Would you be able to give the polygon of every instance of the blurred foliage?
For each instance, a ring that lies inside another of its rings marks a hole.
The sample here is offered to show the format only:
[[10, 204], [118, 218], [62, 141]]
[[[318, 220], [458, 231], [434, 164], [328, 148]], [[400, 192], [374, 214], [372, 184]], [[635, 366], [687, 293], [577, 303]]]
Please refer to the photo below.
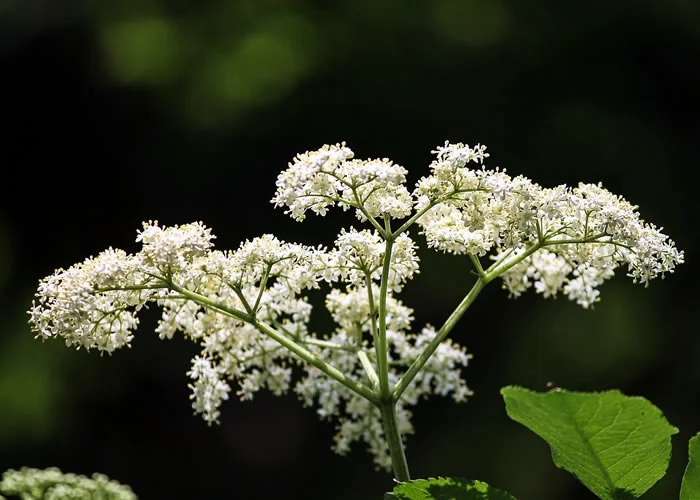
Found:
[[[601, 288], [602, 302], [587, 312], [562, 299], [551, 301], [531, 294], [513, 301], [495, 284], [488, 288], [453, 333], [475, 356], [465, 375], [475, 394], [464, 406], [436, 398], [418, 405], [415, 413], [416, 435], [408, 437], [407, 452], [414, 477], [446, 475], [483, 480], [524, 499], [587, 498], [587, 492], [552, 464], [547, 447], [508, 420], [498, 390], [510, 383], [543, 389], [549, 380], [572, 390], [618, 389], [649, 398], [681, 432], [673, 444], [677, 451], [700, 427], [694, 394], [700, 393], [696, 306], [698, 187], [697, 146], [700, 142], [700, 3], [695, 0], [592, 2], [485, 0], [382, 1], [168, 0], [0, 0], [0, 93], [6, 129], [2, 135], [5, 175], [0, 185], [0, 469], [53, 465], [85, 475], [99, 470], [131, 486], [144, 497], [222, 498], [235, 489], [251, 498], [270, 498], [282, 491], [299, 491], [300, 498], [381, 498], [391, 481], [373, 470], [364, 449], [339, 458], [328, 451], [334, 428], [296, 400], [263, 395], [252, 403], [229, 402], [223, 409], [222, 427], [210, 428], [191, 414], [185, 376], [193, 347], [180, 339], [164, 343], [153, 336], [154, 315], [144, 319], [133, 348], [104, 358], [33, 340], [24, 319], [37, 279], [112, 245], [131, 251], [140, 221], [155, 218], [168, 225], [202, 219], [218, 237], [217, 248], [235, 248], [243, 239], [267, 232], [305, 243], [330, 242], [341, 224], [355, 223], [348, 214], [296, 224], [269, 205], [276, 175], [296, 153], [346, 139], [359, 157], [388, 157], [408, 168], [411, 183], [426, 173], [431, 150], [445, 140], [486, 143], [492, 156], [488, 162], [546, 185], [597, 181], [639, 205], [643, 218], [665, 227], [685, 252], [687, 263], [674, 275], [643, 290], [620, 276]], [[461, 298], [472, 278], [469, 263], [453, 257], [422, 253], [422, 274], [406, 287], [405, 302], [416, 308], [416, 324], [440, 324]], [[669, 473], [645, 498], [676, 498], [686, 458], [674, 453]]]
[[[24, 314], [17, 314], [17, 311], [10, 311], [17, 321], [11, 323], [4, 321], [2, 351], [0, 355], [0, 401], [2, 401], [0, 435], [0, 446], [6, 447], [26, 444], [47, 439], [55, 429], [55, 425], [65, 417], [61, 415], [62, 382], [56, 374], [60, 369], [60, 358], [66, 354], [54, 349], [43, 349], [41, 353], [33, 353], [36, 345], [31, 336], [26, 334]], [[2, 314], [6, 319], [10, 314]], [[28, 363], [27, 359], [32, 359], [33, 363]]]

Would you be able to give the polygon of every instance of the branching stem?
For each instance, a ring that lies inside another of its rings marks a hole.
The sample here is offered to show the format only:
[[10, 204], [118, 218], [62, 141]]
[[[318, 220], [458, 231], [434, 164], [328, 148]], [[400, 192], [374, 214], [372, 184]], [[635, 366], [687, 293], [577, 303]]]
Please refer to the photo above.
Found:
[[352, 391], [376, 405], [380, 402], [373, 390], [354, 380], [336, 368], [328, 364], [287, 336], [281, 333], [269, 325], [247, 313], [216, 302], [205, 296], [171, 283], [169, 287], [184, 296], [208, 308], [251, 324], [262, 333], [273, 339], [305, 361], [317, 368]]

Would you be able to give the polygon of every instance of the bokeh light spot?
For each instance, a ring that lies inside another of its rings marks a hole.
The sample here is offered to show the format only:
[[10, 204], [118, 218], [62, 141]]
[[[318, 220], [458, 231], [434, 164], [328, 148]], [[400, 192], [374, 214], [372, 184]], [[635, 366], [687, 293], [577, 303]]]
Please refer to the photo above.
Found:
[[483, 47], [499, 42], [506, 35], [508, 24], [508, 12], [502, 3], [497, 0], [443, 0], [434, 3], [432, 18], [436, 33], [451, 42], [456, 42], [475, 47]]
[[168, 80], [178, 73], [182, 65], [183, 53], [182, 49], [183, 37], [174, 22], [163, 18], [139, 18], [110, 24], [102, 29], [101, 40], [107, 62], [114, 78], [124, 84], [158, 84]]

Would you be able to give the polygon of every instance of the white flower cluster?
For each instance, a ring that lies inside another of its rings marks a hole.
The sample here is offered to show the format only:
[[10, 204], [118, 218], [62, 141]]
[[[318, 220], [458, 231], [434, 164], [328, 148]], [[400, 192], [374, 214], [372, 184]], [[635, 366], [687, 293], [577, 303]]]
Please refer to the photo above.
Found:
[[[375, 407], [380, 393], [387, 397], [385, 384], [378, 382], [378, 374], [387, 374], [390, 388], [397, 387], [396, 426], [402, 435], [412, 432], [410, 407], [433, 393], [462, 401], [471, 394], [459, 372], [470, 360], [463, 347], [442, 340], [431, 326], [412, 333], [413, 311], [393, 296], [420, 271], [416, 245], [406, 231], [416, 222], [433, 249], [471, 257], [484, 284], [500, 276], [513, 297], [532, 287], [547, 298], [561, 293], [586, 308], [598, 301], [598, 286], [623, 265], [634, 280], [645, 284], [683, 262], [683, 253], [658, 229], [642, 221], [634, 206], [595, 184], [542, 188], [523, 176], [511, 177], [504, 170], [469, 169], [469, 162], [483, 164], [486, 147], [447, 143], [437, 149], [430, 175], [420, 179], [412, 193], [406, 189], [406, 169], [387, 160], [357, 160], [345, 143], [298, 155], [278, 177], [274, 205], [285, 207], [295, 220], [303, 220], [308, 209], [323, 216], [332, 205], [355, 210], [358, 218], [371, 224], [371, 229], [342, 229], [332, 249], [284, 242], [268, 234], [243, 242], [236, 251], [214, 251], [211, 231], [200, 223], [163, 227], [153, 221], [145, 223], [137, 238], [143, 248], [135, 254], [111, 249], [41, 280], [30, 314], [31, 329], [41, 338], [63, 337], [67, 344], [109, 353], [130, 343], [138, 323], [137, 312], [151, 302], [163, 308], [156, 331], [163, 340], [178, 332], [202, 346], [190, 369], [193, 408], [209, 423], [218, 421], [221, 405], [234, 389], [240, 399], [251, 399], [262, 388], [279, 395], [293, 389], [307, 405], [317, 405], [319, 417], [339, 419], [335, 450], [345, 454], [353, 441], [364, 441], [380, 467], [391, 466], [379, 411]], [[324, 284], [331, 285], [325, 304], [337, 326], [328, 336], [309, 331], [311, 305], [306, 294]], [[495, 261], [486, 270], [480, 266], [483, 255]], [[392, 219], [402, 219], [393, 230]]]
[[[307, 404], [316, 401], [321, 418], [339, 417], [337, 452], [345, 452], [352, 441], [365, 440], [380, 466], [390, 465], [378, 413], [372, 404], [310, 365], [302, 365], [302, 378], [293, 386], [292, 368], [298, 361], [295, 356], [258, 330], [252, 319], [271, 326], [358, 382], [371, 385], [357, 355], [359, 349], [374, 357], [372, 339], [377, 327], [377, 304], [385, 249], [383, 239], [374, 231], [342, 230], [333, 249], [314, 248], [283, 242], [268, 234], [243, 243], [237, 251], [223, 252], [212, 249], [213, 234], [199, 223], [165, 228], [155, 223], [146, 223], [138, 236], [144, 248], [134, 255], [112, 249], [42, 280], [29, 318], [34, 331], [43, 338], [62, 336], [68, 344], [109, 352], [129, 344], [138, 321], [136, 313], [149, 302], [156, 302], [163, 310], [156, 331], [163, 340], [179, 332], [202, 345], [202, 352], [193, 359], [190, 371], [193, 409], [211, 423], [219, 420], [221, 404], [228, 399], [234, 381], [240, 399], [251, 399], [258, 390], [266, 389], [280, 395], [293, 388]], [[455, 366], [466, 365], [467, 357], [460, 347], [444, 344], [396, 409], [401, 432], [412, 432], [407, 406], [416, 404], [420, 397], [436, 393], [463, 400], [468, 391]], [[425, 334], [409, 336], [412, 312], [389, 294], [386, 304], [386, 333], [392, 356], [391, 379], [395, 384], [404, 368], [419, 355]], [[332, 287], [325, 302], [339, 329], [329, 337], [320, 337], [307, 331], [312, 307], [301, 292], [318, 287], [321, 282], [344, 283], [346, 291]], [[398, 291], [419, 270], [415, 243], [403, 233], [394, 242], [388, 281], [389, 290]], [[205, 296], [207, 303], [190, 299]]]
[[404, 218], [412, 211], [412, 202], [410, 194], [404, 185], [406, 180], [406, 170], [386, 159], [355, 160], [353, 152], [344, 144], [325, 145], [320, 150], [297, 155], [293, 162], [289, 164], [289, 168], [281, 172], [277, 180], [277, 190], [272, 202], [277, 206], [286, 206], [292, 217], [299, 221], [304, 220], [306, 211], [310, 210], [320, 215], [326, 215], [328, 207], [337, 204], [345, 209], [356, 208], [358, 218], [364, 221], [368, 214], [373, 217], [388, 216], [394, 218]]
[[[29, 312], [32, 328], [42, 339], [62, 336], [68, 346], [95, 348], [108, 353], [129, 344], [133, 336], [133, 331], [138, 325], [136, 314], [153, 292], [147, 289], [129, 290], [130, 285], [141, 282], [145, 283], [148, 279], [141, 271], [139, 262], [121, 250], [108, 249], [97, 256], [67, 269], [59, 269], [53, 274], [40, 281], [37, 294], [38, 301]], [[104, 293], [95, 293], [97, 289], [111, 290]]]
[[[559, 291], [586, 308], [598, 300], [598, 286], [613, 275], [615, 268], [626, 266], [633, 281], [648, 284], [649, 280], [673, 271], [684, 260], [684, 256], [661, 230], [641, 220], [635, 206], [595, 184], [581, 184], [573, 189], [564, 185], [545, 189], [523, 176], [512, 177], [503, 170], [469, 169], [469, 162], [482, 164], [489, 156], [484, 145], [446, 144], [435, 149], [436, 158], [430, 166], [431, 174], [419, 180], [410, 198], [405, 187], [405, 170], [386, 160], [380, 162], [351, 160], [355, 154], [343, 143], [300, 155], [277, 179], [277, 194], [272, 201], [277, 206], [287, 206], [294, 219], [302, 220], [307, 208], [322, 215], [336, 202], [344, 208], [375, 205], [366, 201], [372, 196], [395, 198], [394, 203], [401, 209], [357, 211], [362, 220], [364, 213], [404, 218], [414, 213], [429, 246], [445, 252], [480, 257], [488, 255], [502, 264], [504, 285], [515, 297], [532, 285], [545, 296], [556, 296]], [[518, 266], [515, 259], [536, 245], [547, 249], [528, 256]], [[367, 191], [357, 191], [360, 185]]]
[[161, 228], [156, 221], [144, 223], [136, 241], [143, 241], [143, 250], [135, 255], [129, 255], [123, 250], [109, 249], [67, 269], [59, 269], [53, 274], [40, 281], [35, 301], [29, 313], [33, 330], [43, 339], [62, 336], [68, 346], [91, 348], [110, 353], [119, 348], [128, 345], [138, 324], [137, 312], [149, 301], [155, 297], [164, 282], [187, 271], [188, 266], [195, 258], [206, 254], [211, 245], [212, 234], [200, 223]]
[[[378, 232], [373, 230], [358, 231], [352, 227], [348, 230], [343, 229], [336, 239], [335, 248], [322, 257], [323, 261], [320, 270], [324, 279], [330, 282], [342, 281], [354, 286], [365, 286], [368, 279], [380, 281], [384, 262], [385, 242]], [[394, 242], [390, 260], [390, 267], [387, 285], [395, 292], [399, 292], [407, 281], [419, 272], [419, 260], [416, 254], [416, 245], [410, 237], [405, 233], [398, 236]]]
[[432, 175], [420, 180], [414, 193], [417, 210], [430, 207], [425, 215], [418, 220], [430, 246], [448, 252], [481, 256], [494, 252], [493, 259], [503, 264], [514, 263], [531, 247], [543, 247], [502, 274], [504, 286], [515, 297], [531, 286], [546, 297], [552, 297], [561, 292], [585, 308], [589, 307], [599, 299], [598, 285], [613, 276], [616, 267], [627, 266], [629, 275], [637, 282], [648, 284], [649, 280], [673, 271], [676, 265], [683, 262], [683, 255], [667, 236], [640, 218], [635, 206], [595, 184], [581, 184], [577, 187], [558, 186], [544, 189], [523, 176], [510, 177], [505, 171], [467, 168], [468, 161], [481, 162], [487, 156], [482, 145], [470, 150], [469, 146], [447, 144], [436, 151], [438, 157], [431, 165]]
[[[503, 273], [504, 287], [515, 297], [532, 286], [546, 297], [555, 297], [559, 291], [586, 309], [599, 300], [598, 286], [613, 276], [617, 267], [625, 267], [634, 282], [648, 285], [651, 279], [673, 272], [676, 266], [684, 262], [684, 254], [676, 248], [674, 242], [654, 226], [644, 222], [639, 216], [636, 207], [598, 185], [581, 183], [575, 189], [562, 186], [551, 189], [538, 188], [529, 199], [534, 225], [530, 230], [519, 235], [520, 243], [516, 246], [507, 246], [499, 241], [498, 253], [493, 257], [496, 261], [511, 262], [533, 245], [539, 244], [542, 248]], [[520, 194], [515, 193], [510, 196], [518, 198]]]
[[59, 469], [55, 467], [40, 469], [25, 467], [19, 470], [11, 469], [3, 473], [0, 483], [0, 492], [9, 495], [18, 496], [25, 500], [89, 500], [93, 499], [116, 500], [137, 500], [136, 496], [129, 486], [123, 485], [109, 478], [103, 474], [95, 473], [89, 478], [85, 476], [71, 473], [64, 473]]
[[142, 242], [143, 247], [140, 253], [140, 259], [146, 272], [166, 274], [178, 272], [186, 269], [194, 257], [204, 255], [213, 245], [211, 241], [214, 237], [209, 229], [204, 227], [202, 223], [196, 223], [165, 228], [159, 226], [157, 222], [150, 221], [143, 224], [143, 229], [139, 231], [136, 241]]
[[[262, 334], [251, 322], [252, 318], [275, 327], [291, 338], [297, 340], [306, 337], [311, 307], [305, 298], [298, 295], [304, 290], [318, 287], [317, 269], [325, 254], [323, 250], [282, 242], [270, 234], [242, 243], [238, 250], [231, 252], [212, 251], [192, 260], [187, 272], [177, 276], [177, 285], [207, 298], [214, 307], [183, 299], [182, 293], [174, 292], [157, 300], [163, 311], [157, 330], [161, 338], [171, 338], [177, 330], [201, 344], [203, 353], [194, 359], [190, 371], [193, 406], [208, 422], [218, 421], [220, 404], [229, 397], [230, 386], [227, 380], [235, 380], [239, 387], [237, 394], [243, 399], [252, 399], [255, 392], [266, 388], [279, 395], [289, 390], [293, 356], [276, 342]], [[222, 314], [225, 310], [238, 311], [239, 315]]]

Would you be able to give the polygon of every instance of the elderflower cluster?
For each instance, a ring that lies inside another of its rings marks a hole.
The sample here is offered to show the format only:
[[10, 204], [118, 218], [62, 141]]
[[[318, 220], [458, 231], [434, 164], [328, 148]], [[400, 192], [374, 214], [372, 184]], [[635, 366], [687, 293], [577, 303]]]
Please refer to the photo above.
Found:
[[[678, 251], [673, 241], [654, 226], [642, 221], [635, 207], [621, 197], [611, 193], [598, 184], [580, 184], [573, 188], [562, 185], [552, 188], [543, 188], [523, 176], [511, 177], [505, 171], [467, 168], [468, 161], [479, 163], [487, 156], [482, 145], [472, 149], [462, 144], [447, 144], [436, 151], [438, 157], [431, 165], [432, 174], [420, 180], [414, 193], [417, 210], [428, 210], [418, 221], [430, 246], [445, 252], [483, 256], [493, 252], [492, 258], [505, 269], [509, 263], [515, 264], [501, 274], [504, 286], [515, 298], [532, 286], [546, 297], [554, 297], [560, 292], [587, 309], [598, 300], [599, 294], [597, 287], [613, 275], [616, 268], [626, 266], [632, 280], [648, 285], [650, 279], [672, 272], [684, 259], [683, 252]], [[543, 248], [518, 263], [516, 259], [535, 246]]]
[[[299, 155], [277, 179], [277, 192], [272, 201], [276, 206], [286, 206], [292, 217], [302, 221], [308, 208], [323, 216], [335, 202], [344, 208], [356, 207], [360, 218], [378, 216], [405, 218], [413, 214], [429, 246], [444, 252], [492, 259], [505, 288], [515, 297], [531, 287], [548, 298], [561, 293], [587, 309], [599, 299], [598, 286], [611, 277], [617, 268], [625, 267], [633, 281], [647, 285], [651, 279], [670, 273], [684, 261], [684, 255], [662, 231], [642, 220], [635, 206], [597, 184], [580, 184], [576, 187], [560, 186], [545, 189], [523, 176], [512, 177], [500, 169], [489, 170], [483, 164], [488, 155], [485, 146], [446, 143], [435, 150], [436, 158], [430, 165], [431, 174], [419, 180], [412, 194], [412, 203], [406, 195], [404, 170], [388, 161], [376, 162], [368, 160], [375, 168], [367, 170], [344, 143]], [[369, 197], [363, 193], [384, 197], [390, 189], [394, 189], [394, 197], [401, 210], [391, 211], [362, 210]], [[469, 169], [470, 162], [482, 167]]]
[[9, 495], [18, 496], [26, 500], [89, 500], [93, 499], [116, 500], [137, 500], [136, 496], [129, 486], [123, 485], [102, 474], [95, 473], [89, 478], [85, 476], [71, 473], [64, 473], [58, 468], [39, 469], [24, 467], [19, 470], [10, 469], [4, 473], [0, 482], [0, 492]]
[[[362, 286], [367, 284], [367, 278], [379, 282], [384, 262], [385, 244], [384, 240], [378, 232], [373, 230], [367, 230], [357, 231], [354, 227], [348, 230], [343, 229], [336, 239], [334, 248], [326, 254], [323, 264], [324, 280], [332, 282], [341, 281], [354, 286]], [[397, 236], [390, 259], [390, 266], [387, 285], [395, 292], [400, 292], [404, 284], [419, 272], [419, 259], [416, 253], [416, 245], [406, 233]]]
[[[462, 402], [471, 394], [461, 374], [470, 357], [462, 347], [443, 338], [453, 323], [439, 334], [431, 325], [413, 331], [413, 311], [395, 297], [419, 271], [418, 247], [408, 232], [415, 223], [431, 248], [469, 258], [484, 284], [498, 277], [514, 298], [531, 288], [548, 298], [562, 294], [586, 308], [599, 300], [598, 287], [623, 266], [635, 282], [643, 283], [672, 271], [685, 257], [661, 230], [641, 220], [636, 207], [596, 184], [543, 188], [523, 176], [510, 177], [505, 170], [485, 168], [486, 147], [447, 143], [438, 148], [428, 176], [421, 178], [411, 193], [406, 186], [406, 170], [387, 159], [361, 160], [343, 143], [298, 155], [279, 176], [273, 203], [301, 222], [308, 210], [324, 216], [331, 206], [354, 210], [367, 229], [341, 228], [332, 249], [285, 242], [268, 233], [243, 242], [237, 250], [214, 250], [214, 234], [200, 222], [167, 227], [149, 220], [136, 235], [142, 249], [132, 254], [112, 248], [41, 280], [29, 314], [32, 330], [42, 339], [62, 337], [67, 345], [110, 353], [131, 343], [141, 309], [154, 304], [163, 311], [155, 329], [161, 339], [169, 339], [179, 332], [200, 346], [189, 371], [192, 406], [208, 423], [218, 422], [222, 404], [234, 395], [248, 401], [261, 389], [280, 395], [293, 390], [305, 404], [315, 406], [320, 418], [337, 420], [336, 452], [346, 453], [353, 442], [364, 441], [380, 468], [392, 465], [379, 411], [372, 400], [377, 394], [379, 365], [388, 373], [389, 388], [402, 386], [394, 423], [402, 436], [413, 431], [410, 408], [429, 395], [447, 396]], [[328, 286], [325, 305], [336, 326], [330, 332], [316, 333], [310, 324], [313, 302], [308, 294]], [[413, 380], [400, 384], [414, 362]]]
[[[138, 323], [137, 312], [151, 302], [163, 309], [156, 330], [162, 340], [172, 338], [177, 331], [200, 345], [202, 350], [193, 360], [189, 371], [192, 406], [209, 423], [220, 420], [220, 408], [234, 390], [238, 398], [250, 401], [258, 391], [266, 389], [278, 395], [294, 390], [306, 404], [316, 404], [320, 418], [338, 418], [337, 452], [345, 454], [353, 441], [365, 441], [378, 466], [391, 466], [378, 413], [371, 403], [308, 364], [300, 364], [300, 378], [294, 381], [292, 369], [300, 363], [292, 353], [259, 330], [261, 322], [302, 346], [359, 383], [372, 385], [357, 356], [360, 349], [374, 358], [372, 340], [377, 328], [377, 308], [385, 249], [382, 238], [374, 231], [342, 230], [333, 249], [315, 248], [284, 242], [268, 234], [245, 242], [235, 251], [215, 251], [210, 243], [215, 237], [200, 223], [165, 228], [151, 221], [138, 234], [137, 240], [143, 244], [142, 250], [134, 254], [111, 249], [42, 280], [29, 316], [32, 327], [42, 338], [62, 336], [69, 345], [108, 352], [129, 344]], [[414, 336], [410, 331], [413, 312], [392, 296], [419, 270], [415, 243], [404, 233], [395, 239], [388, 276], [386, 307], [386, 332], [391, 358], [390, 380], [396, 384], [403, 370], [420, 354], [420, 346], [435, 334], [431, 329]], [[432, 393], [451, 395], [460, 402], [469, 392], [457, 368], [467, 364], [468, 357], [459, 346], [444, 343], [397, 407], [398, 425], [402, 433], [412, 433], [409, 407]], [[303, 292], [320, 287], [321, 283], [343, 284], [330, 289], [325, 302], [338, 330], [325, 337], [309, 331], [312, 307]], [[206, 297], [206, 303], [188, 299]]]
[[354, 153], [343, 143], [334, 145], [327, 145], [316, 151], [299, 154], [279, 176], [277, 180], [277, 190], [272, 202], [277, 206], [286, 206], [292, 217], [299, 221], [304, 220], [306, 211], [310, 210], [319, 215], [325, 215], [329, 206], [339, 205], [344, 209], [355, 208], [357, 216], [360, 220], [365, 220], [367, 216], [401, 218], [408, 216], [412, 208], [411, 196], [405, 185], [407, 170], [387, 159], [374, 159], [360, 160], [354, 159]]
[[33, 330], [42, 338], [63, 337], [67, 345], [86, 348], [94, 348], [109, 353], [130, 343], [139, 321], [136, 314], [148, 302], [157, 296], [159, 283], [188, 272], [188, 266], [195, 258], [206, 254], [211, 245], [212, 234], [200, 223], [161, 228], [156, 221], [144, 222], [136, 240], [143, 243], [143, 250], [135, 255], [129, 255], [125, 251], [111, 248], [67, 269], [59, 269], [53, 274], [40, 281], [35, 301], [29, 313]]
[[[193, 359], [190, 372], [193, 408], [209, 422], [219, 421], [219, 405], [229, 397], [231, 387], [228, 380], [237, 381], [237, 395], [242, 399], [252, 399], [256, 391], [267, 389], [278, 395], [288, 391], [292, 376], [292, 366], [296, 361], [291, 353], [266, 336], [250, 321], [251, 317], [275, 328], [291, 339], [300, 339], [307, 336], [311, 307], [306, 298], [300, 295], [304, 290], [318, 287], [317, 269], [325, 254], [323, 249], [283, 242], [270, 234], [242, 243], [238, 250], [231, 252], [214, 251], [193, 260], [188, 273], [180, 277], [179, 285], [206, 298], [212, 303], [211, 307], [192, 301], [183, 301], [181, 294], [175, 292], [157, 300], [164, 311], [156, 330], [162, 338], [171, 338], [178, 330], [202, 346], [201, 354]], [[224, 314], [233, 310], [239, 315]]]

